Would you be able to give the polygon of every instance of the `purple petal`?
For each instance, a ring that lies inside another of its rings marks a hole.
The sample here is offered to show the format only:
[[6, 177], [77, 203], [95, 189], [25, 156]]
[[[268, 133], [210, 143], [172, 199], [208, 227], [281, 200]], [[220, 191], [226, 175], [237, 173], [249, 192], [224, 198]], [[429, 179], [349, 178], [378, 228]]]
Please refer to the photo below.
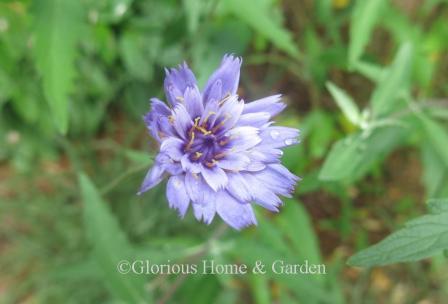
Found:
[[229, 195], [227, 191], [221, 191], [217, 193], [215, 203], [216, 201], [216, 211], [225, 222], [232, 227], [237, 230], [244, 228], [251, 225], [256, 225], [257, 223], [251, 204], [247, 203], [242, 203], [238, 201], [233, 197]]
[[164, 171], [163, 165], [156, 163], [148, 172], [145, 177], [143, 182], [138, 193], [137, 194], [139, 195], [149, 190], [154, 187], [158, 184], [163, 180], [163, 174], [165, 170]]
[[266, 167], [266, 169], [255, 173], [253, 176], [258, 180], [259, 184], [273, 191], [274, 193], [284, 195], [282, 196], [290, 197], [294, 190], [298, 177], [289, 172], [285, 167], [279, 164], [271, 164]]
[[190, 198], [187, 193], [185, 184], [184, 179], [184, 175], [180, 175], [176, 176], [173, 176], [168, 180], [166, 192], [170, 208], [177, 209], [181, 217], [184, 217], [189, 206]]
[[248, 103], [245, 104], [245, 108], [243, 112], [243, 114], [251, 113], [264, 112], [268, 112], [270, 115], [272, 117], [276, 115], [282, 111], [287, 106], [279, 100], [282, 98], [280, 94], [277, 95], [275, 95], [267, 97]]
[[165, 93], [169, 102], [174, 106], [178, 103], [183, 101], [184, 97], [184, 93], [187, 87], [193, 87], [197, 86], [197, 82], [193, 73], [188, 67], [185, 62], [176, 69], [166, 69], [166, 75], [164, 83]]
[[251, 126], [259, 128], [263, 126], [268, 122], [271, 117], [271, 115], [267, 112], [258, 112], [254, 113], [248, 113], [241, 115], [237, 124], [239, 126]]
[[234, 128], [226, 133], [227, 136], [230, 136], [231, 140], [232, 151], [237, 152], [245, 151], [253, 147], [258, 144], [262, 141], [258, 134], [259, 132], [257, 128], [249, 126], [238, 127]]
[[208, 203], [213, 200], [215, 193], [204, 181], [200, 175], [187, 172], [185, 175], [185, 182], [186, 190], [190, 198], [193, 203], [198, 204], [204, 205]]
[[273, 126], [274, 127], [269, 127], [264, 130], [259, 134], [263, 141], [260, 146], [268, 146], [272, 148], [279, 148], [292, 145], [298, 143], [299, 130], [292, 128], [287, 127]]
[[278, 208], [282, 203], [279, 197], [271, 190], [262, 183], [251, 173], [242, 172], [241, 174], [247, 185], [251, 195], [252, 199], [256, 203], [269, 210], [274, 212], [278, 212]]
[[252, 171], [252, 172], [256, 171], [260, 171], [266, 168], [266, 166], [263, 162], [255, 161], [251, 161], [249, 165], [246, 168], [247, 171]]
[[221, 100], [225, 96], [229, 94], [232, 95], [236, 93], [239, 83], [240, 69], [242, 61], [241, 58], [235, 57], [231, 55], [225, 55], [222, 61], [220, 66], [210, 77], [204, 89], [203, 94], [203, 99], [205, 104], [212, 99]]
[[203, 167], [201, 171], [201, 173], [204, 179], [211, 188], [215, 191], [222, 189], [226, 186], [228, 181], [226, 173], [220, 168], [215, 165], [215, 166], [211, 168]]
[[217, 114], [219, 111], [219, 102], [216, 100], [208, 102], [205, 106], [205, 108], [202, 116], [200, 122], [202, 125], [206, 120], [209, 125], [213, 125], [215, 122], [217, 118]]
[[236, 171], [240, 171], [245, 169], [250, 163], [250, 158], [247, 156], [241, 153], [233, 153], [226, 155], [224, 158], [219, 160], [217, 164], [220, 168], [228, 170]]
[[228, 192], [238, 200], [242, 202], [248, 202], [253, 199], [252, 198], [252, 194], [251, 193], [252, 191], [246, 181], [240, 173], [228, 173], [228, 183], [227, 188]]
[[184, 154], [182, 152], [182, 148], [184, 144], [184, 142], [178, 138], [176, 137], [169, 137], [165, 139], [164, 139], [161, 144], [160, 149], [161, 152], [169, 156], [172, 160], [179, 161], [180, 161]]
[[192, 119], [196, 118], [197, 117], [201, 117], [204, 111], [204, 107], [202, 101], [202, 97], [197, 87], [196, 86], [193, 88], [187, 88], [184, 95], [186, 109]]
[[223, 98], [222, 87], [222, 81], [221, 79], [217, 79], [211, 84], [209, 89], [208, 90], [206, 96], [204, 92], [203, 97], [203, 101], [205, 104], [212, 101], [219, 101]]
[[239, 119], [244, 107], [244, 103], [242, 100], [238, 100], [238, 95], [232, 95], [222, 104], [217, 114], [217, 118], [214, 125], [221, 125], [222, 130], [227, 130], [233, 127]]
[[216, 208], [214, 200], [210, 200], [208, 203], [202, 204], [192, 204], [193, 208], [194, 214], [197, 220], [202, 221], [207, 224], [211, 223], [214, 217], [216, 212]]
[[259, 145], [250, 150], [247, 154], [251, 160], [251, 161], [256, 162], [271, 163], [275, 163], [280, 161], [279, 159], [283, 156], [283, 151], [279, 149], [272, 148], [268, 146], [265, 146]]
[[173, 123], [174, 127], [177, 132], [177, 133], [183, 140], [187, 139], [189, 130], [190, 130], [193, 124], [193, 123], [190, 116], [185, 107], [183, 104], [178, 103], [175, 107], [173, 111]]
[[186, 154], [182, 157], [181, 161], [181, 165], [184, 171], [194, 173], [200, 173], [202, 168], [200, 164], [195, 162], [192, 162], [188, 154]]
[[150, 131], [153, 138], [160, 142], [164, 136], [168, 136], [173, 134], [173, 130], [172, 126], [168, 122], [168, 117], [171, 113], [171, 110], [167, 107], [165, 103], [160, 100], [156, 98], [151, 98], [151, 109], [144, 117], [144, 121]]

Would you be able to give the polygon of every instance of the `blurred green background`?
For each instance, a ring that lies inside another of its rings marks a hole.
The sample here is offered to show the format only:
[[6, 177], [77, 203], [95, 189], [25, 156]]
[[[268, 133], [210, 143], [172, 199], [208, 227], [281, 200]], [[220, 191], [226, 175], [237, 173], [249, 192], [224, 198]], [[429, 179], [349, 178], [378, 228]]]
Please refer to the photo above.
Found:
[[[0, 13], [0, 303], [400, 303], [446, 303], [448, 298], [448, 266], [442, 253], [423, 261], [377, 268], [354, 268], [345, 263], [351, 255], [381, 240], [409, 220], [425, 213], [425, 199], [448, 196], [448, 1], [438, 0], [357, 0], [208, 0], [34, 0], [1, 0]], [[148, 98], [155, 96], [163, 99], [164, 68], [188, 61], [202, 86], [225, 52], [244, 57], [239, 95], [247, 101], [281, 92], [288, 107], [277, 122], [301, 129], [301, 144], [287, 149], [283, 160], [290, 170], [303, 178], [296, 190], [295, 198], [286, 200], [280, 214], [272, 215], [257, 207], [258, 227], [239, 232], [224, 228], [219, 217], [209, 226], [197, 222], [190, 212], [183, 221], [167, 206], [163, 184], [140, 197], [135, 194], [158, 148], [148, 135], [141, 116], [149, 110]], [[328, 275], [199, 275], [177, 276], [152, 275], [136, 276], [119, 274], [116, 270], [117, 260], [149, 259], [153, 263], [195, 263], [203, 258], [222, 263], [270, 262], [279, 258], [292, 263], [326, 263]]]

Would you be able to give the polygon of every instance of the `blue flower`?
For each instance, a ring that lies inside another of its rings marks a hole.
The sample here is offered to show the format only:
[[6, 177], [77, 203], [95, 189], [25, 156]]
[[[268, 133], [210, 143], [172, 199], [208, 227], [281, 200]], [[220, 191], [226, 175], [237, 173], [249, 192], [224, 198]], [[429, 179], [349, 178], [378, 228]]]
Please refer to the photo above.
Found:
[[281, 164], [282, 148], [297, 143], [299, 130], [286, 127], [274, 126], [271, 119], [285, 108], [280, 95], [269, 96], [246, 104], [237, 94], [242, 60], [231, 55], [225, 55], [220, 66], [211, 76], [202, 92], [198, 88], [195, 76], [185, 63], [174, 69], [167, 69], [164, 87], [169, 106], [155, 97], [151, 99], [151, 111], [145, 115], [144, 120], [151, 134], [160, 144], [160, 153], [156, 156], [154, 165], [147, 174], [140, 189], [139, 195], [160, 183], [165, 176], [169, 176], [166, 194], [170, 207], [178, 210], [181, 217], [185, 215], [190, 204], [196, 218], [210, 225], [216, 213], [229, 225], [238, 230], [257, 223], [251, 203], [255, 203], [269, 210], [276, 212], [282, 203], [278, 195], [290, 197], [299, 178], [294, 175]]

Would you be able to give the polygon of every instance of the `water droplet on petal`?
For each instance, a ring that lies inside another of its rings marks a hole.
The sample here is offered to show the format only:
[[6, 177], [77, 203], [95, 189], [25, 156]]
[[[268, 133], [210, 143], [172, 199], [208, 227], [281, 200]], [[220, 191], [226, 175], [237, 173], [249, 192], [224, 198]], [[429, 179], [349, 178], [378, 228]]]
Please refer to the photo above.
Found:
[[295, 140], [293, 139], [287, 139], [284, 141], [285, 145], [289, 145], [287, 146], [294, 144]]
[[270, 133], [270, 135], [274, 140], [278, 138], [280, 135], [279, 131], [275, 130], [272, 130]]

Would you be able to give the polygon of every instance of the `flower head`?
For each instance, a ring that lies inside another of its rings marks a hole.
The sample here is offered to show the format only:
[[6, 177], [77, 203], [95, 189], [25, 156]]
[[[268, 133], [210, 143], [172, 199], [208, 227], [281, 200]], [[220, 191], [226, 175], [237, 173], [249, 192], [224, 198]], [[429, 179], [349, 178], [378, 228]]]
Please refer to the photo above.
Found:
[[190, 204], [196, 218], [210, 224], [216, 213], [228, 224], [237, 230], [257, 223], [252, 207], [252, 203], [258, 204], [269, 210], [276, 212], [282, 203], [278, 195], [290, 197], [298, 178], [281, 164], [282, 148], [297, 143], [298, 129], [274, 126], [271, 119], [285, 108], [278, 94], [247, 103], [240, 99], [237, 94], [241, 64], [242, 60], [231, 55], [225, 55], [220, 66], [210, 77], [203, 91], [199, 91], [194, 74], [185, 63], [174, 69], [167, 69], [164, 87], [169, 106], [156, 98], [151, 98], [151, 111], [145, 115], [144, 120], [151, 134], [160, 144], [160, 151], [155, 160], [155, 164], [146, 175], [139, 193], [147, 191], [162, 181], [165, 176], [169, 176], [166, 193], [170, 207], [178, 210], [181, 217], [185, 215]]

